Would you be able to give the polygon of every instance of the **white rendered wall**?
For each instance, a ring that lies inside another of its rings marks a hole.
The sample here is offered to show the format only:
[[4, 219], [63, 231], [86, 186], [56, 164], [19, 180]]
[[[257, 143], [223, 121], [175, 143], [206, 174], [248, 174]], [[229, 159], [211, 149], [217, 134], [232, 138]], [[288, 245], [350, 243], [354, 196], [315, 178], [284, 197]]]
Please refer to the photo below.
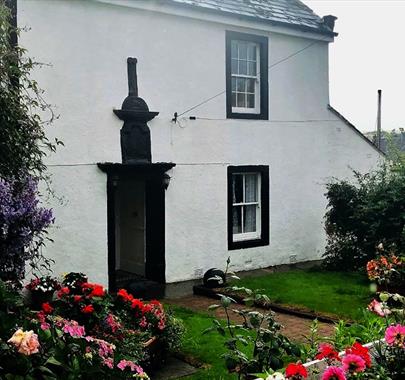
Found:
[[[161, 112], [150, 124], [153, 162], [173, 162], [178, 165], [170, 172], [172, 179], [166, 194], [166, 275], [168, 283], [194, 278], [196, 273], [214, 266], [223, 267], [229, 254], [235, 270], [243, 270], [290, 262], [290, 255], [296, 255], [297, 261], [320, 258], [324, 247], [323, 218], [326, 204], [324, 183], [331, 177], [343, 178], [350, 175], [349, 166], [361, 171], [368, 171], [379, 159], [379, 154], [349, 128], [328, 111], [328, 42], [319, 41], [294, 57], [269, 69], [269, 121], [249, 120], [227, 120], [224, 94], [180, 118], [177, 124], [171, 122], [174, 112], [181, 112], [225, 89], [225, 30], [233, 30], [269, 36], [269, 61], [271, 65], [315, 42], [311, 35], [289, 36], [266, 30], [252, 30], [224, 23], [230, 21], [210, 22], [93, 1], [68, 1], [24, 0], [19, 2], [19, 26], [31, 26], [31, 31], [21, 36], [21, 43], [37, 60], [53, 64], [36, 72], [37, 81], [47, 92], [47, 100], [56, 105], [60, 118], [48, 133], [50, 137], [58, 136], [66, 145], [50, 158], [56, 193], [71, 201], [66, 205], [54, 204], [58, 228], [53, 234], [55, 243], [47, 249], [63, 270], [84, 270], [101, 281], [107, 282], [107, 256], [106, 177], [97, 169], [96, 162], [121, 162], [119, 136], [122, 123], [111, 111], [119, 107], [127, 93], [126, 57], [138, 57], [138, 84], [140, 96], [144, 98], [152, 111]], [[270, 165], [270, 246], [227, 252], [227, 165]], [[203, 117], [211, 120], [189, 120], [188, 116]], [[81, 219], [82, 210], [86, 210], [86, 216]]]

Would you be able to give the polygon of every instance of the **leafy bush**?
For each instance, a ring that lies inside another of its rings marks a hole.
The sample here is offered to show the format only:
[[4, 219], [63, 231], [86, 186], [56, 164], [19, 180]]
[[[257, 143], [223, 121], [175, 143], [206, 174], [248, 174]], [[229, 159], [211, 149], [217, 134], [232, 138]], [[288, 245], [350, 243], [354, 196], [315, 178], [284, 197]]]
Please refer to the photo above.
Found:
[[[269, 369], [274, 370], [280, 369], [284, 367], [285, 361], [289, 356], [294, 357], [298, 357], [300, 353], [298, 346], [293, 343], [286, 337], [280, 333], [281, 325], [275, 321], [273, 311], [261, 312], [254, 310], [238, 310], [233, 308], [231, 304], [235, 302], [231, 297], [221, 295], [221, 305], [214, 305], [210, 306], [210, 310], [214, 310], [220, 307], [223, 309], [228, 321], [225, 326], [219, 321], [215, 319], [213, 322], [213, 326], [204, 331], [204, 333], [215, 331], [221, 335], [229, 337], [225, 343], [228, 352], [223, 355], [227, 369], [231, 372], [236, 372], [239, 378], [246, 378], [249, 374], [262, 372]], [[252, 306], [255, 300], [266, 300], [267, 296], [261, 295], [249, 289], [232, 287], [231, 290], [240, 292], [245, 291], [247, 295], [245, 301], [248, 305]], [[235, 314], [239, 316], [243, 322], [238, 324], [231, 323], [230, 314]]]
[[327, 184], [328, 209], [325, 218], [325, 227], [327, 234], [327, 244], [324, 256], [324, 262], [327, 268], [343, 270], [350, 270], [363, 268], [368, 261], [376, 256], [376, 246], [381, 243], [388, 247], [392, 247], [396, 250], [401, 251], [405, 248], [405, 161], [398, 159], [398, 161], [384, 163], [376, 171], [364, 175], [354, 171], [355, 183], [351, 183], [347, 181], [334, 181]]

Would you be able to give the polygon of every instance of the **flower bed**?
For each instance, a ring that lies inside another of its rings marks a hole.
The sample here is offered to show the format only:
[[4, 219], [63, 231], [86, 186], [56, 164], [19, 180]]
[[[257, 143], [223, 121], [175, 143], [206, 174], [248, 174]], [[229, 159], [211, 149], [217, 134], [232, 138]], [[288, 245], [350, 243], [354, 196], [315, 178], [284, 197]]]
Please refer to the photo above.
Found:
[[[244, 310], [234, 309], [231, 305], [237, 301], [224, 292], [220, 296], [220, 304], [212, 305], [209, 309], [214, 310], [221, 307], [227, 318], [226, 324], [215, 319], [213, 327], [204, 331], [214, 331], [227, 338], [224, 343], [227, 350], [222, 356], [229, 371], [237, 374], [239, 379], [294, 380], [314, 379], [327, 380], [344, 380], [365, 379], [400, 380], [405, 379], [405, 298], [399, 294], [391, 294], [387, 292], [378, 293], [379, 300], [374, 299], [369, 305], [363, 319], [347, 327], [343, 320], [335, 325], [335, 336], [321, 339], [317, 334], [317, 321], [314, 321], [307, 343], [299, 346], [293, 344], [280, 334], [280, 326], [275, 322], [273, 312], [263, 313], [257, 310]], [[250, 305], [260, 302], [269, 303], [267, 296], [245, 287], [232, 287], [231, 290], [245, 294], [244, 303]], [[392, 264], [387, 260], [390, 272], [396, 271], [403, 263], [402, 259], [393, 258]], [[230, 313], [235, 313], [244, 320], [236, 325], [230, 322]], [[360, 344], [374, 339], [379, 339], [372, 344]], [[343, 347], [344, 351], [338, 352]]]
[[[4, 342], [0, 349], [0, 362], [5, 363], [0, 370], [0, 378], [15, 378], [22, 375], [25, 379], [65, 378], [93, 379], [98, 376], [105, 379], [147, 378], [144, 368], [148, 369], [162, 363], [167, 352], [179, 345], [183, 328], [180, 322], [167, 313], [159, 301], [142, 302], [122, 288], [114, 295], [109, 294], [101, 285], [88, 282], [85, 275], [78, 273], [69, 273], [60, 284], [49, 278], [34, 280], [26, 287], [31, 291], [55, 292], [53, 299], [42, 303], [39, 310], [36, 303], [27, 307], [22, 304], [21, 297], [17, 292], [7, 289], [4, 283], [1, 283], [0, 339]], [[52, 289], [45, 286], [41, 283], [47, 283]]]

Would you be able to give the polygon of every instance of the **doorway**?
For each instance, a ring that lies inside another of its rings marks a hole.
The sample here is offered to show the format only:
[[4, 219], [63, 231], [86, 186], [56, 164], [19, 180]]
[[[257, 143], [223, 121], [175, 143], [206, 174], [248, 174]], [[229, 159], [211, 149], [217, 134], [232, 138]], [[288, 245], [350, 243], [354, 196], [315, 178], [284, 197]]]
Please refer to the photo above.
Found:
[[131, 164], [109, 163], [99, 163], [98, 167], [107, 174], [107, 212], [108, 246], [108, 267], [109, 289], [114, 291], [128, 281], [135, 281], [142, 282], [151, 287], [155, 284], [165, 284], [165, 192], [168, 185], [164, 182], [166, 172], [174, 167], [175, 163], [137, 163]]
[[116, 191], [115, 206], [116, 248], [116, 270], [123, 274], [127, 273], [145, 277], [145, 264], [146, 260], [145, 249], [145, 182], [131, 179], [124, 179], [118, 182]]

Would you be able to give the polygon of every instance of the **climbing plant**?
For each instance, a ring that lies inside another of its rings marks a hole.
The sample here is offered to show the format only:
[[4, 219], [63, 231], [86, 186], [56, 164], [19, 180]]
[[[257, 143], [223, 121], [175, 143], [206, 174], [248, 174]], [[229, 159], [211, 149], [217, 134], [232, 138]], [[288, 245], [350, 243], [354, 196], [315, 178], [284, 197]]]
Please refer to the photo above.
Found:
[[44, 157], [50, 152], [54, 151], [57, 145], [61, 143], [59, 140], [49, 141], [45, 134], [45, 128], [53, 122], [56, 117], [50, 105], [44, 100], [44, 92], [38, 85], [37, 81], [32, 78], [32, 70], [43, 66], [27, 56], [27, 51], [14, 43], [12, 36], [18, 36], [21, 30], [11, 25], [11, 13], [4, 0], [0, 0], [0, 153], [0, 176], [5, 177], [17, 175], [23, 171], [44, 178], [46, 167], [44, 163]]
[[61, 144], [60, 140], [49, 141], [45, 133], [46, 127], [50, 125], [56, 117], [50, 105], [44, 100], [44, 92], [32, 76], [33, 70], [42, 66], [28, 57], [26, 50], [17, 45], [17, 38], [21, 31], [12, 24], [13, 17], [7, 0], [0, 0], [0, 278], [11, 280], [19, 280], [23, 277], [26, 263], [36, 268], [49, 266], [49, 260], [45, 260], [40, 250], [46, 239], [46, 229], [53, 221], [52, 211], [40, 206], [38, 184], [40, 180], [47, 180], [46, 167], [44, 160], [48, 153], [55, 151], [57, 145]]

